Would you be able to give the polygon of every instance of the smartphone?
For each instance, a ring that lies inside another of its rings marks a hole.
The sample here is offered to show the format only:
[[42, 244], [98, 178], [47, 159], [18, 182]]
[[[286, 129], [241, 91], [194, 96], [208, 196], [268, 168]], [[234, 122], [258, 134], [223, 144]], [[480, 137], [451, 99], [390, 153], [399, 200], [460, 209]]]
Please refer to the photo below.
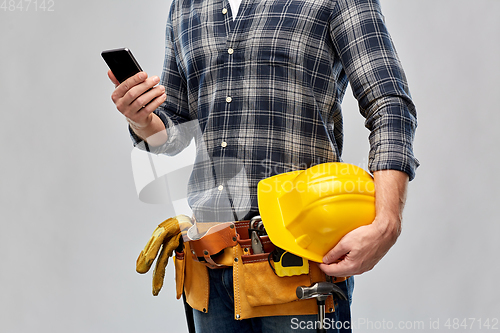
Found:
[[106, 50], [101, 53], [101, 55], [106, 63], [113, 73], [117, 80], [121, 83], [130, 77], [142, 71], [142, 69], [128, 48], [120, 48], [118, 49]]

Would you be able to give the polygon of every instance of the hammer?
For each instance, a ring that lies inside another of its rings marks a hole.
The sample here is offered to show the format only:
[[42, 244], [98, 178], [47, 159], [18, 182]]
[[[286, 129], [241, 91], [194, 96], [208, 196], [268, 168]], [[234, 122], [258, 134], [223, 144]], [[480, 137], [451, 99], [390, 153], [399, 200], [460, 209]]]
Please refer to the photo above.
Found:
[[326, 329], [324, 328], [325, 312], [325, 302], [329, 295], [333, 295], [334, 298], [337, 299], [347, 300], [347, 298], [343, 292], [338, 286], [333, 283], [329, 282], [318, 282], [309, 287], [301, 286], [296, 288], [296, 294], [299, 299], [305, 299], [316, 298], [318, 306], [318, 314], [319, 326], [317, 329], [317, 333], [326, 333]]

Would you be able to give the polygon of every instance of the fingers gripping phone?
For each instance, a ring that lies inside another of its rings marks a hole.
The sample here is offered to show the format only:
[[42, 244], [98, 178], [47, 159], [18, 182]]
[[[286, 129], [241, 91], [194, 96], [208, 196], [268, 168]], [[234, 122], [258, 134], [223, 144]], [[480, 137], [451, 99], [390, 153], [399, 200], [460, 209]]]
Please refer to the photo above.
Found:
[[116, 78], [120, 83], [121, 83], [130, 77], [142, 71], [142, 69], [134, 57], [129, 49], [125, 48], [120, 48], [118, 49], [106, 50], [101, 53], [101, 55]]

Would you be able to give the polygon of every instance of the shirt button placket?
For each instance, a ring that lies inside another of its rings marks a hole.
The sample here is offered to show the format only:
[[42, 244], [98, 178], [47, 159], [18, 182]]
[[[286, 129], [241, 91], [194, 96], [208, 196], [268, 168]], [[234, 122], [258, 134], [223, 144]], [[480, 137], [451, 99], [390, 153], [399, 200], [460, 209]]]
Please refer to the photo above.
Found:
[[[227, 53], [231, 58], [234, 53], [234, 49], [232, 47], [228, 47], [227, 52]], [[229, 96], [229, 89], [228, 91], [228, 95], [227, 95], [225, 100], [227, 104], [230, 104], [232, 102], [232, 98], [233, 97]], [[224, 140], [221, 144], [222, 148], [224, 148], [228, 145], [227, 144]], [[227, 9], [228, 8], [223, 8], [222, 12], [224, 15], [228, 12]]]
[[[234, 53], [234, 49], [232, 48], [228, 48], [227, 52], [228, 52], [229, 55], [232, 55]], [[233, 102], [232, 101], [232, 98], [229, 96], [226, 97], [226, 102], [229, 103]]]

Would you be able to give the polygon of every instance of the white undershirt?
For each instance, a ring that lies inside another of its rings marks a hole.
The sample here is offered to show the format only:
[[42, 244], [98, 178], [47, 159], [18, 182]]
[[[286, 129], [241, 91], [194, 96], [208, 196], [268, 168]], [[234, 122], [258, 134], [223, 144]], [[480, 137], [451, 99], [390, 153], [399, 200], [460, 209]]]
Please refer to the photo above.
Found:
[[232, 15], [233, 21], [234, 21], [237, 15], [239, 8], [240, 5], [242, 0], [228, 0], [231, 8]]

